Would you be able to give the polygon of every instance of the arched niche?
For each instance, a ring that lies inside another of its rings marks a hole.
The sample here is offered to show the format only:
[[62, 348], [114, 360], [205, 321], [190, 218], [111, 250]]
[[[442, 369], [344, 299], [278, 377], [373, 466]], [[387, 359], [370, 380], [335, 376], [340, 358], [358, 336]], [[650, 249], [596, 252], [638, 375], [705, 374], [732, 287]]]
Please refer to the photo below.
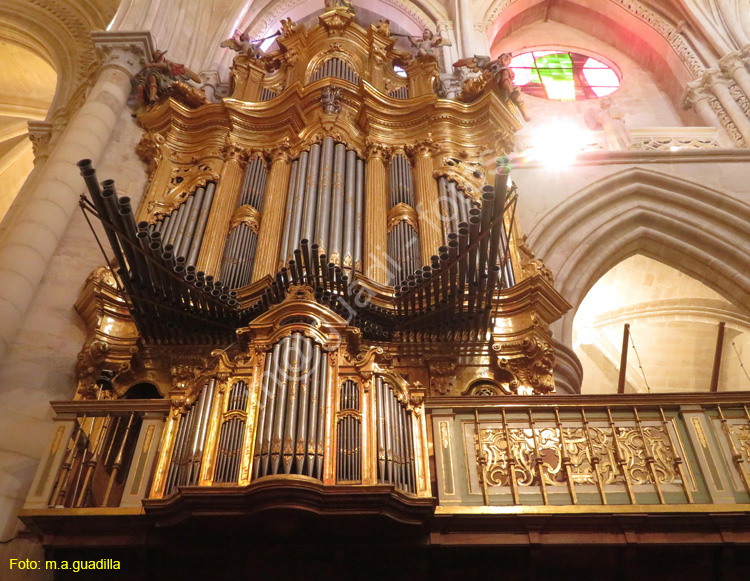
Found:
[[50, 106], [54, 98], [57, 75], [52, 66], [35, 52], [16, 44], [0, 40], [0, 61], [3, 65], [0, 69], [0, 221], [4, 216], [33, 167], [34, 155], [29, 134], [28, 122], [41, 122], [46, 118]]
[[591, 288], [578, 306], [573, 323], [573, 347], [583, 366], [583, 393], [613, 393], [617, 391], [624, 325], [629, 324], [630, 339], [627, 350], [626, 393], [704, 392], [710, 389], [719, 323], [725, 324], [718, 387], [719, 391], [746, 390], [750, 388], [750, 380], [744, 375], [741, 363], [750, 356], [750, 318], [700, 281], [670, 266], [641, 254], [636, 254], [621, 261], [604, 274]]

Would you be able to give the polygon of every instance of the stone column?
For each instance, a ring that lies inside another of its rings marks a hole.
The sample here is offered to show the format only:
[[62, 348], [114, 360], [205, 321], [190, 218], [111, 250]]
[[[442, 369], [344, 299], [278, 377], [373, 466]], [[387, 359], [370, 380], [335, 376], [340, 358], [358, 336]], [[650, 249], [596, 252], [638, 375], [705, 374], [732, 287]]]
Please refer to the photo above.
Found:
[[473, 23], [474, 41], [473, 47], [476, 53], [482, 55], [490, 55], [490, 46], [487, 34], [488, 29], [491, 25], [491, 22], [482, 21]]
[[437, 26], [442, 37], [450, 42], [450, 46], [445, 45], [441, 47], [445, 66], [445, 72], [450, 73], [453, 71], [452, 64], [458, 60], [458, 44], [454, 28], [454, 23], [451, 21], [437, 21]]
[[747, 70], [738, 53], [733, 53], [735, 54], [728, 55], [719, 60], [719, 63], [721, 70], [734, 79], [737, 84], [749, 99], [750, 97], [750, 72]]
[[125, 105], [131, 89], [131, 78], [151, 57], [153, 48], [149, 32], [98, 32], [91, 35], [101, 63], [97, 78], [84, 104], [75, 112], [52, 149], [48, 158], [36, 176], [33, 186], [20, 192], [25, 199], [20, 201], [22, 208], [7, 229], [0, 249], [0, 359], [4, 357], [19, 328], [30, 303], [73, 214], [77, 209], [79, 194], [86, 189], [75, 162], [85, 158], [93, 159], [95, 166], [110, 139], [116, 123]]
[[720, 119], [710, 104], [709, 99], [714, 97], [702, 86], [689, 86], [683, 101], [684, 108], [694, 108], [696, 112], [706, 126], [717, 128], [722, 138], [720, 141], [730, 145], [733, 141], [726, 132]]
[[198, 260], [196, 266], [196, 271], [202, 271], [219, 279], [221, 275], [220, 270], [223, 254], [232, 215], [237, 207], [244, 170], [246, 156], [243, 150], [229, 141], [222, 152], [225, 159], [216, 188]]
[[287, 193], [290, 178], [291, 160], [289, 146], [283, 145], [272, 150], [272, 165], [266, 185], [259, 235], [252, 280], [254, 282], [268, 275], [272, 276], [277, 272], [279, 264], [279, 250], [281, 246], [281, 240]]
[[460, 40], [461, 44], [459, 58], [469, 58], [474, 56], [475, 52], [472, 36], [476, 33], [473, 29], [473, 21], [471, 0], [456, 0], [455, 14], [460, 33]]
[[750, 145], [750, 121], [732, 95], [729, 90], [726, 80], [722, 78], [717, 74], [711, 75], [711, 90], [719, 101], [726, 112], [737, 127], [746, 145]]
[[363, 269], [365, 275], [374, 281], [383, 284], [387, 284], [388, 265], [387, 248], [388, 181], [386, 167], [386, 163], [391, 153], [389, 149], [381, 144], [369, 143], [366, 153], [365, 220]]
[[442, 242], [442, 228], [437, 183], [433, 175], [433, 166], [432, 155], [438, 152], [440, 148], [430, 140], [425, 140], [414, 145], [410, 150], [414, 166], [413, 172], [415, 192], [415, 209], [418, 216], [420, 237], [421, 265], [431, 265], [431, 256], [438, 254], [438, 249]]

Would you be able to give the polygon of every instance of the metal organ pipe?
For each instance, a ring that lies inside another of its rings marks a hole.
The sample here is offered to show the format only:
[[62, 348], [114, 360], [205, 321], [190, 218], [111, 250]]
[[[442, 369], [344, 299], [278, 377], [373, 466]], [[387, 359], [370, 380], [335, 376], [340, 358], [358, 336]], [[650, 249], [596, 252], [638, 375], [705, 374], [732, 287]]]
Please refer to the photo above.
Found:
[[344, 61], [336, 57], [333, 57], [319, 64], [310, 78], [310, 82], [314, 82], [327, 77], [333, 77], [348, 81], [356, 85], [359, 83], [359, 75]]
[[320, 346], [300, 332], [295, 331], [274, 346], [273, 354], [266, 358], [258, 418], [253, 474], [254, 478], [275, 474], [304, 474], [322, 480], [322, 475], [328, 372], [328, 361]]
[[194, 485], [198, 482], [214, 394], [215, 380], [211, 379], [202, 389], [196, 400], [187, 413], [180, 418], [174, 447], [172, 451], [170, 465], [168, 472], [165, 490], [166, 495], [170, 494], [175, 491], [177, 487]]
[[359, 400], [359, 386], [352, 380], [347, 380], [341, 385], [339, 403], [340, 416], [337, 422], [337, 482], [359, 482], [361, 478], [361, 429], [362, 423], [359, 414], [360, 409]]
[[280, 255], [280, 260], [285, 263], [293, 259], [299, 275], [304, 278], [307, 274], [301, 270], [301, 265], [294, 258], [294, 251], [300, 249], [302, 240], [315, 241], [322, 254], [326, 254], [334, 265], [349, 269], [361, 264], [363, 239], [361, 230], [362, 222], [362, 208], [364, 204], [364, 162], [358, 158], [354, 150], [347, 151], [346, 145], [329, 137], [324, 139], [321, 145], [314, 144], [308, 152], [300, 153], [296, 173], [290, 181], [287, 212], [284, 224], [286, 242]]
[[159, 232], [164, 245], [173, 244], [175, 256], [186, 258], [186, 265], [195, 265], [197, 261], [213, 201], [216, 186], [215, 182], [208, 182], [205, 187], [199, 187], [187, 197], [185, 201], [168, 215], [149, 226], [149, 233]]
[[[222, 422], [218, 445], [216, 465], [214, 473], [214, 482], [237, 482], [243, 447], [246, 422], [243, 418], [237, 415], [233, 415]], [[248, 385], [245, 381], [239, 380], [233, 385], [228, 398], [226, 414], [236, 411], [246, 412], [249, 395]]]
[[414, 474], [414, 444], [411, 426], [411, 413], [404, 404], [399, 401], [395, 391], [383, 378], [378, 376], [375, 383], [376, 387], [377, 439], [378, 461], [377, 469], [378, 475], [378, 482], [384, 484], [392, 484], [398, 489], [412, 494], [416, 493]]
[[[227, 283], [229, 288], [240, 288], [250, 283], [257, 245], [257, 233], [254, 227], [243, 221], [238, 224], [228, 233], [223, 255], [220, 278]], [[248, 206], [259, 213], [262, 211], [267, 177], [267, 169], [263, 160], [259, 155], [248, 163], [237, 208], [238, 209]]]

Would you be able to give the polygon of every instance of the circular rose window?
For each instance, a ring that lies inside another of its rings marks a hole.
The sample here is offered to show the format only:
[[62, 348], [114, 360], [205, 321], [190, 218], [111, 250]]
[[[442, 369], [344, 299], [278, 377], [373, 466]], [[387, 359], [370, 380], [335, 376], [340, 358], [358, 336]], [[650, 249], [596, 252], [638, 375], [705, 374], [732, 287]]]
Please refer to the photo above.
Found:
[[620, 85], [620, 80], [616, 72], [605, 64], [591, 57], [577, 53], [560, 51], [531, 51], [513, 57], [509, 66], [515, 73], [514, 83], [525, 93], [537, 97], [559, 100], [574, 100], [593, 99], [603, 97], [615, 91]]

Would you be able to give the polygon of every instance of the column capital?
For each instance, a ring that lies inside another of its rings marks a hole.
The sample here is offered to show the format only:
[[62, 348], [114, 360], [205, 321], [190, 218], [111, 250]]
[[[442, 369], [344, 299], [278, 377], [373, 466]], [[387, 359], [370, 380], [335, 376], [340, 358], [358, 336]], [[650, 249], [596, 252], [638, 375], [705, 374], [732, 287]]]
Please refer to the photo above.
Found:
[[288, 139], [282, 143], [271, 148], [266, 152], [270, 158], [272, 163], [276, 163], [277, 161], [290, 162], [292, 153], [291, 151], [291, 147]]
[[150, 32], [146, 31], [134, 32], [122, 32], [118, 31], [112, 32], [103, 31], [101, 32], [92, 32], [91, 37], [102, 69], [111, 67], [118, 68], [132, 76], [141, 70], [147, 62], [151, 61], [155, 47]]
[[52, 123], [46, 121], [28, 120], [29, 137], [31, 141], [34, 155], [34, 163], [36, 164], [38, 160], [43, 159], [48, 157], [50, 153], [50, 148], [52, 140], [54, 128]]
[[696, 103], [707, 99], [711, 96], [710, 85], [712, 84], [711, 79], [707, 73], [692, 81], [687, 83], [687, 87], [683, 97], [682, 104], [683, 108], [690, 109], [694, 107]]
[[440, 144], [434, 142], [430, 135], [426, 139], [418, 141], [413, 144], [406, 147], [406, 151], [410, 156], [415, 158], [421, 156], [431, 156], [439, 153], [443, 150]]
[[480, 21], [478, 22], [474, 22], [473, 27], [475, 30], [483, 34], [486, 34], [488, 30], [492, 23], [487, 21]]
[[721, 70], [728, 75], [733, 76], [736, 70], [739, 69], [746, 70], [742, 58], [742, 51], [738, 51], [726, 55], [720, 59], [719, 58], [718, 64]]
[[365, 156], [368, 161], [376, 158], [381, 159], [385, 163], [389, 160], [392, 154], [392, 148], [384, 144], [368, 140], [365, 149]]

